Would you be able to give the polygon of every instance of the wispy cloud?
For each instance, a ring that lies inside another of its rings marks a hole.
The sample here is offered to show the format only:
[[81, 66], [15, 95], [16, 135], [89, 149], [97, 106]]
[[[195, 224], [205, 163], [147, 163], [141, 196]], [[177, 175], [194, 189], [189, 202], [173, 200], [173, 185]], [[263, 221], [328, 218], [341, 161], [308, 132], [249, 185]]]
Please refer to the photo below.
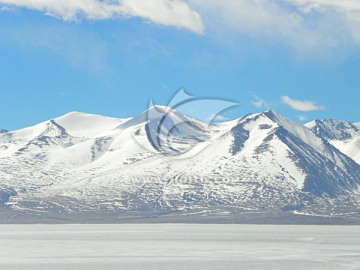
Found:
[[354, 40], [359, 43], [360, 41], [360, 0], [341, 0], [343, 1], [335, 0], [286, 0], [293, 4], [298, 6], [303, 13], [307, 14], [312, 13], [325, 15], [328, 14], [335, 14], [339, 15], [341, 19], [340, 26], [343, 30], [348, 31]]
[[325, 108], [324, 106], [316, 104], [316, 102], [309, 100], [296, 100], [291, 98], [287, 96], [282, 96], [281, 98], [283, 102], [292, 108], [292, 109], [305, 112], [320, 110], [324, 110]]
[[264, 38], [271, 39], [275, 42], [283, 42], [299, 50], [306, 50], [311, 51], [315, 48], [327, 47], [332, 48], [347, 44], [360, 44], [360, 0], [354, 0], [263, 0], [127, 0], [13, 0], [0, 0], [0, 11], [10, 7], [26, 8], [43, 12], [48, 15], [59, 17], [67, 21], [78, 20], [82, 18], [93, 20], [138, 17], [157, 24], [187, 29], [196, 33], [205, 33], [205, 27], [211, 31], [215, 30], [224, 34], [228, 38], [232, 35], [238, 36], [247, 35], [254, 38]]
[[228, 38], [232, 35], [239, 36], [247, 35], [253, 38], [270, 39], [276, 42], [282, 42], [298, 50], [304, 50], [312, 52], [314, 48], [321, 48], [325, 47], [332, 48], [348, 44], [360, 44], [360, 0], [354, 0], [280, 0], [276, 1], [272, 0], [188, 0], [190, 4], [200, 12], [207, 28], [213, 29], [225, 34]]
[[197, 33], [204, 33], [204, 26], [201, 19], [200, 14], [190, 8], [188, 4], [181, 0], [151, 0], [153, 1], [145, 0], [121, 0], [120, 10], [121, 9], [120, 13], [131, 16], [141, 17], [149, 20], [156, 23], [169, 26], [173, 26], [181, 28], [185, 28]]
[[299, 115], [298, 118], [300, 121], [304, 121], [307, 120], [307, 116], [301, 115]]
[[108, 19], [116, 17], [126, 18], [131, 17], [139, 17], [152, 22], [163, 25], [187, 29], [197, 33], [204, 33], [204, 27], [200, 16], [196, 11], [192, 10], [188, 4], [182, 0], [123, 0], [111, 1], [89, 0], [26, 0], [0, 0], [0, 8], [3, 9], [8, 6], [13, 7], [25, 8], [44, 12], [45, 14], [61, 18], [66, 21], [70, 21], [77, 20], [82, 17], [92, 20]]
[[94, 75], [101, 76], [112, 74], [113, 69], [109, 62], [110, 57], [108, 52], [109, 48], [105, 41], [94, 35], [90, 32], [74, 28], [69, 25], [56, 23], [43, 24], [32, 21], [19, 21], [18, 23], [10, 24], [6, 27], [0, 27], [0, 42], [0, 46], [13, 46], [18, 48], [24, 53], [30, 55], [40, 49], [43, 55], [50, 53], [55, 63], [58, 57], [64, 60], [73, 68], [83, 68]]
[[254, 97], [255, 99], [252, 103], [255, 107], [260, 108], [269, 108], [270, 106], [265, 100], [257, 96]]

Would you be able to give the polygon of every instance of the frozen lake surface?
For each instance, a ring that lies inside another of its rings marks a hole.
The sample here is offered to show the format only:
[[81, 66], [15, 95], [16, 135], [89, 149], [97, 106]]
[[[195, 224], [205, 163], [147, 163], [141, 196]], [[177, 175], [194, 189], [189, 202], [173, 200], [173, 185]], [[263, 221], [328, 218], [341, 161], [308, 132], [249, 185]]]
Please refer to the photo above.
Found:
[[34, 269], [51, 270], [62, 269], [71, 270], [86, 269], [90, 270], [97, 269], [148, 269], [152, 270], [171, 269], [285, 269], [360, 269], [360, 226], [281, 226], [259, 225], [201, 225], [169, 224], [151, 225], [0, 225], [0, 269]]

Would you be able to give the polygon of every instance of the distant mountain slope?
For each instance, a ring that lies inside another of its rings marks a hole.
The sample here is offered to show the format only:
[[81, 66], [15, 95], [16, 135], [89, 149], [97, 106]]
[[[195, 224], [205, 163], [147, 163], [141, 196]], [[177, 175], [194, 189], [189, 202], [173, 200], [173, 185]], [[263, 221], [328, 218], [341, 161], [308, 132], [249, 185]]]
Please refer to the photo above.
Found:
[[0, 134], [3, 133], [9, 132], [7, 130], [3, 129], [0, 128]]
[[[360, 165], [328, 142], [330, 132], [318, 134], [299, 124], [289, 120], [272, 110], [256, 114], [250, 114], [236, 120], [210, 126], [178, 111], [156, 106], [133, 118], [117, 119], [75, 112], [20, 130], [0, 134], [0, 204], [2, 223], [17, 220], [44, 222], [60, 220], [67, 222], [78, 220], [85, 222], [118, 222], [122, 220], [172, 217], [176, 221], [194, 219], [205, 223], [208, 218], [225, 219], [229, 222], [241, 222], [242, 218], [259, 218], [270, 221], [274, 216], [297, 220], [297, 216], [349, 218], [353, 220], [359, 218], [360, 194]], [[349, 139], [349, 135], [336, 131], [336, 136]]]
[[352, 123], [344, 121], [332, 120], [315, 120], [305, 125], [309, 128], [317, 135], [322, 137], [326, 139], [337, 148], [360, 164], [360, 123]]

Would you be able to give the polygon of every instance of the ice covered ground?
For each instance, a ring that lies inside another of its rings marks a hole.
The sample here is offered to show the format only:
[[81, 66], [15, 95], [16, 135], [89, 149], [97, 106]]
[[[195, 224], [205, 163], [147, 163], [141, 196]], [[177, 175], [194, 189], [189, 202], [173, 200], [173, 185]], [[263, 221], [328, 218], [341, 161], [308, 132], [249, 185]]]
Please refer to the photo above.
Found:
[[49, 269], [53, 270], [60, 269], [72, 270], [83, 269], [157, 269], [223, 269], [337, 269], [360, 269], [360, 226], [281, 226], [259, 225], [178, 225], [160, 224], [155, 225], [139, 224], [137, 225], [0, 225], [0, 269]]

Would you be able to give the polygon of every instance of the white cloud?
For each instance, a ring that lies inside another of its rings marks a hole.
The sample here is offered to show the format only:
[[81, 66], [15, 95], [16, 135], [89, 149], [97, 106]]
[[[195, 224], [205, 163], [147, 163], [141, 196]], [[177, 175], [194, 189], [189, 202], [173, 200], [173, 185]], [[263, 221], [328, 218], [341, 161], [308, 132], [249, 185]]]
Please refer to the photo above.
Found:
[[256, 39], [265, 39], [286, 44], [300, 52], [313, 53], [314, 49], [321, 48], [315, 52], [326, 52], [323, 48], [334, 48], [346, 45], [360, 45], [360, 0], [91, 0], [0, 0], [0, 10], [5, 10], [9, 7], [17, 7], [38, 10], [50, 15], [69, 21], [85, 18], [93, 20], [101, 19], [139, 17], [151, 22], [163, 25], [187, 29], [196, 33], [204, 33], [206, 24], [207, 33], [216, 34], [222, 42], [235, 37], [242, 37], [246, 35]]
[[285, 0], [297, 6], [305, 13], [314, 13], [321, 14], [334, 13], [339, 15], [344, 19], [341, 26], [351, 33], [353, 38], [358, 42], [360, 42], [360, 0]]
[[319, 11], [324, 12], [326, 7], [327, 8], [331, 8], [337, 11], [338, 12], [343, 12], [343, 13], [360, 11], [360, 4], [359, 0], [305, 0], [285, 0], [288, 2], [298, 6], [302, 8], [304, 12]]
[[268, 103], [263, 99], [259, 97], [256, 96], [254, 97], [255, 99], [252, 103], [255, 107], [260, 108], [264, 107], [266, 108], [270, 107]]
[[48, 15], [59, 17], [67, 21], [76, 20], [79, 14], [83, 15], [89, 19], [103, 19], [110, 18], [119, 12], [120, 5], [111, 4], [107, 2], [101, 2], [97, 0], [79, 0], [75, 1], [71, 0], [8, 0], [0, 0], [0, 3], [7, 5], [21, 7], [45, 12]]
[[189, 7], [189, 5], [181, 0], [123, 0], [121, 6], [123, 13], [132, 16], [138, 16], [163, 25], [174, 26], [189, 29], [197, 33], [204, 33], [204, 26], [201, 19], [200, 15]]
[[298, 118], [300, 121], [304, 121], [307, 120], [307, 116], [301, 115], [299, 115]]
[[240, 36], [247, 35], [253, 38], [269, 39], [275, 42], [281, 42], [287, 44], [300, 51], [313, 52], [313, 48], [332, 48], [348, 44], [360, 44], [360, 0], [354, 0], [242, 0], [188, 0], [188, 2], [200, 12], [207, 28], [217, 31], [219, 35], [223, 34], [223, 39], [229, 39], [230, 35]]
[[139, 17], [161, 25], [172, 26], [187, 29], [197, 33], [204, 33], [204, 27], [200, 15], [189, 7], [189, 5], [182, 0], [123, 0], [111, 1], [89, 0], [4, 0], [0, 0], [0, 7], [13, 6], [41, 11], [48, 15], [59, 17], [67, 21], [77, 20], [81, 16], [91, 20], [106, 19], [117, 17]]
[[300, 101], [302, 100], [294, 100], [287, 96], [282, 96], [281, 98], [283, 102], [295, 110], [307, 112], [309, 111], [324, 110], [325, 108], [326, 107], [317, 104], [313, 101], [307, 100]]

